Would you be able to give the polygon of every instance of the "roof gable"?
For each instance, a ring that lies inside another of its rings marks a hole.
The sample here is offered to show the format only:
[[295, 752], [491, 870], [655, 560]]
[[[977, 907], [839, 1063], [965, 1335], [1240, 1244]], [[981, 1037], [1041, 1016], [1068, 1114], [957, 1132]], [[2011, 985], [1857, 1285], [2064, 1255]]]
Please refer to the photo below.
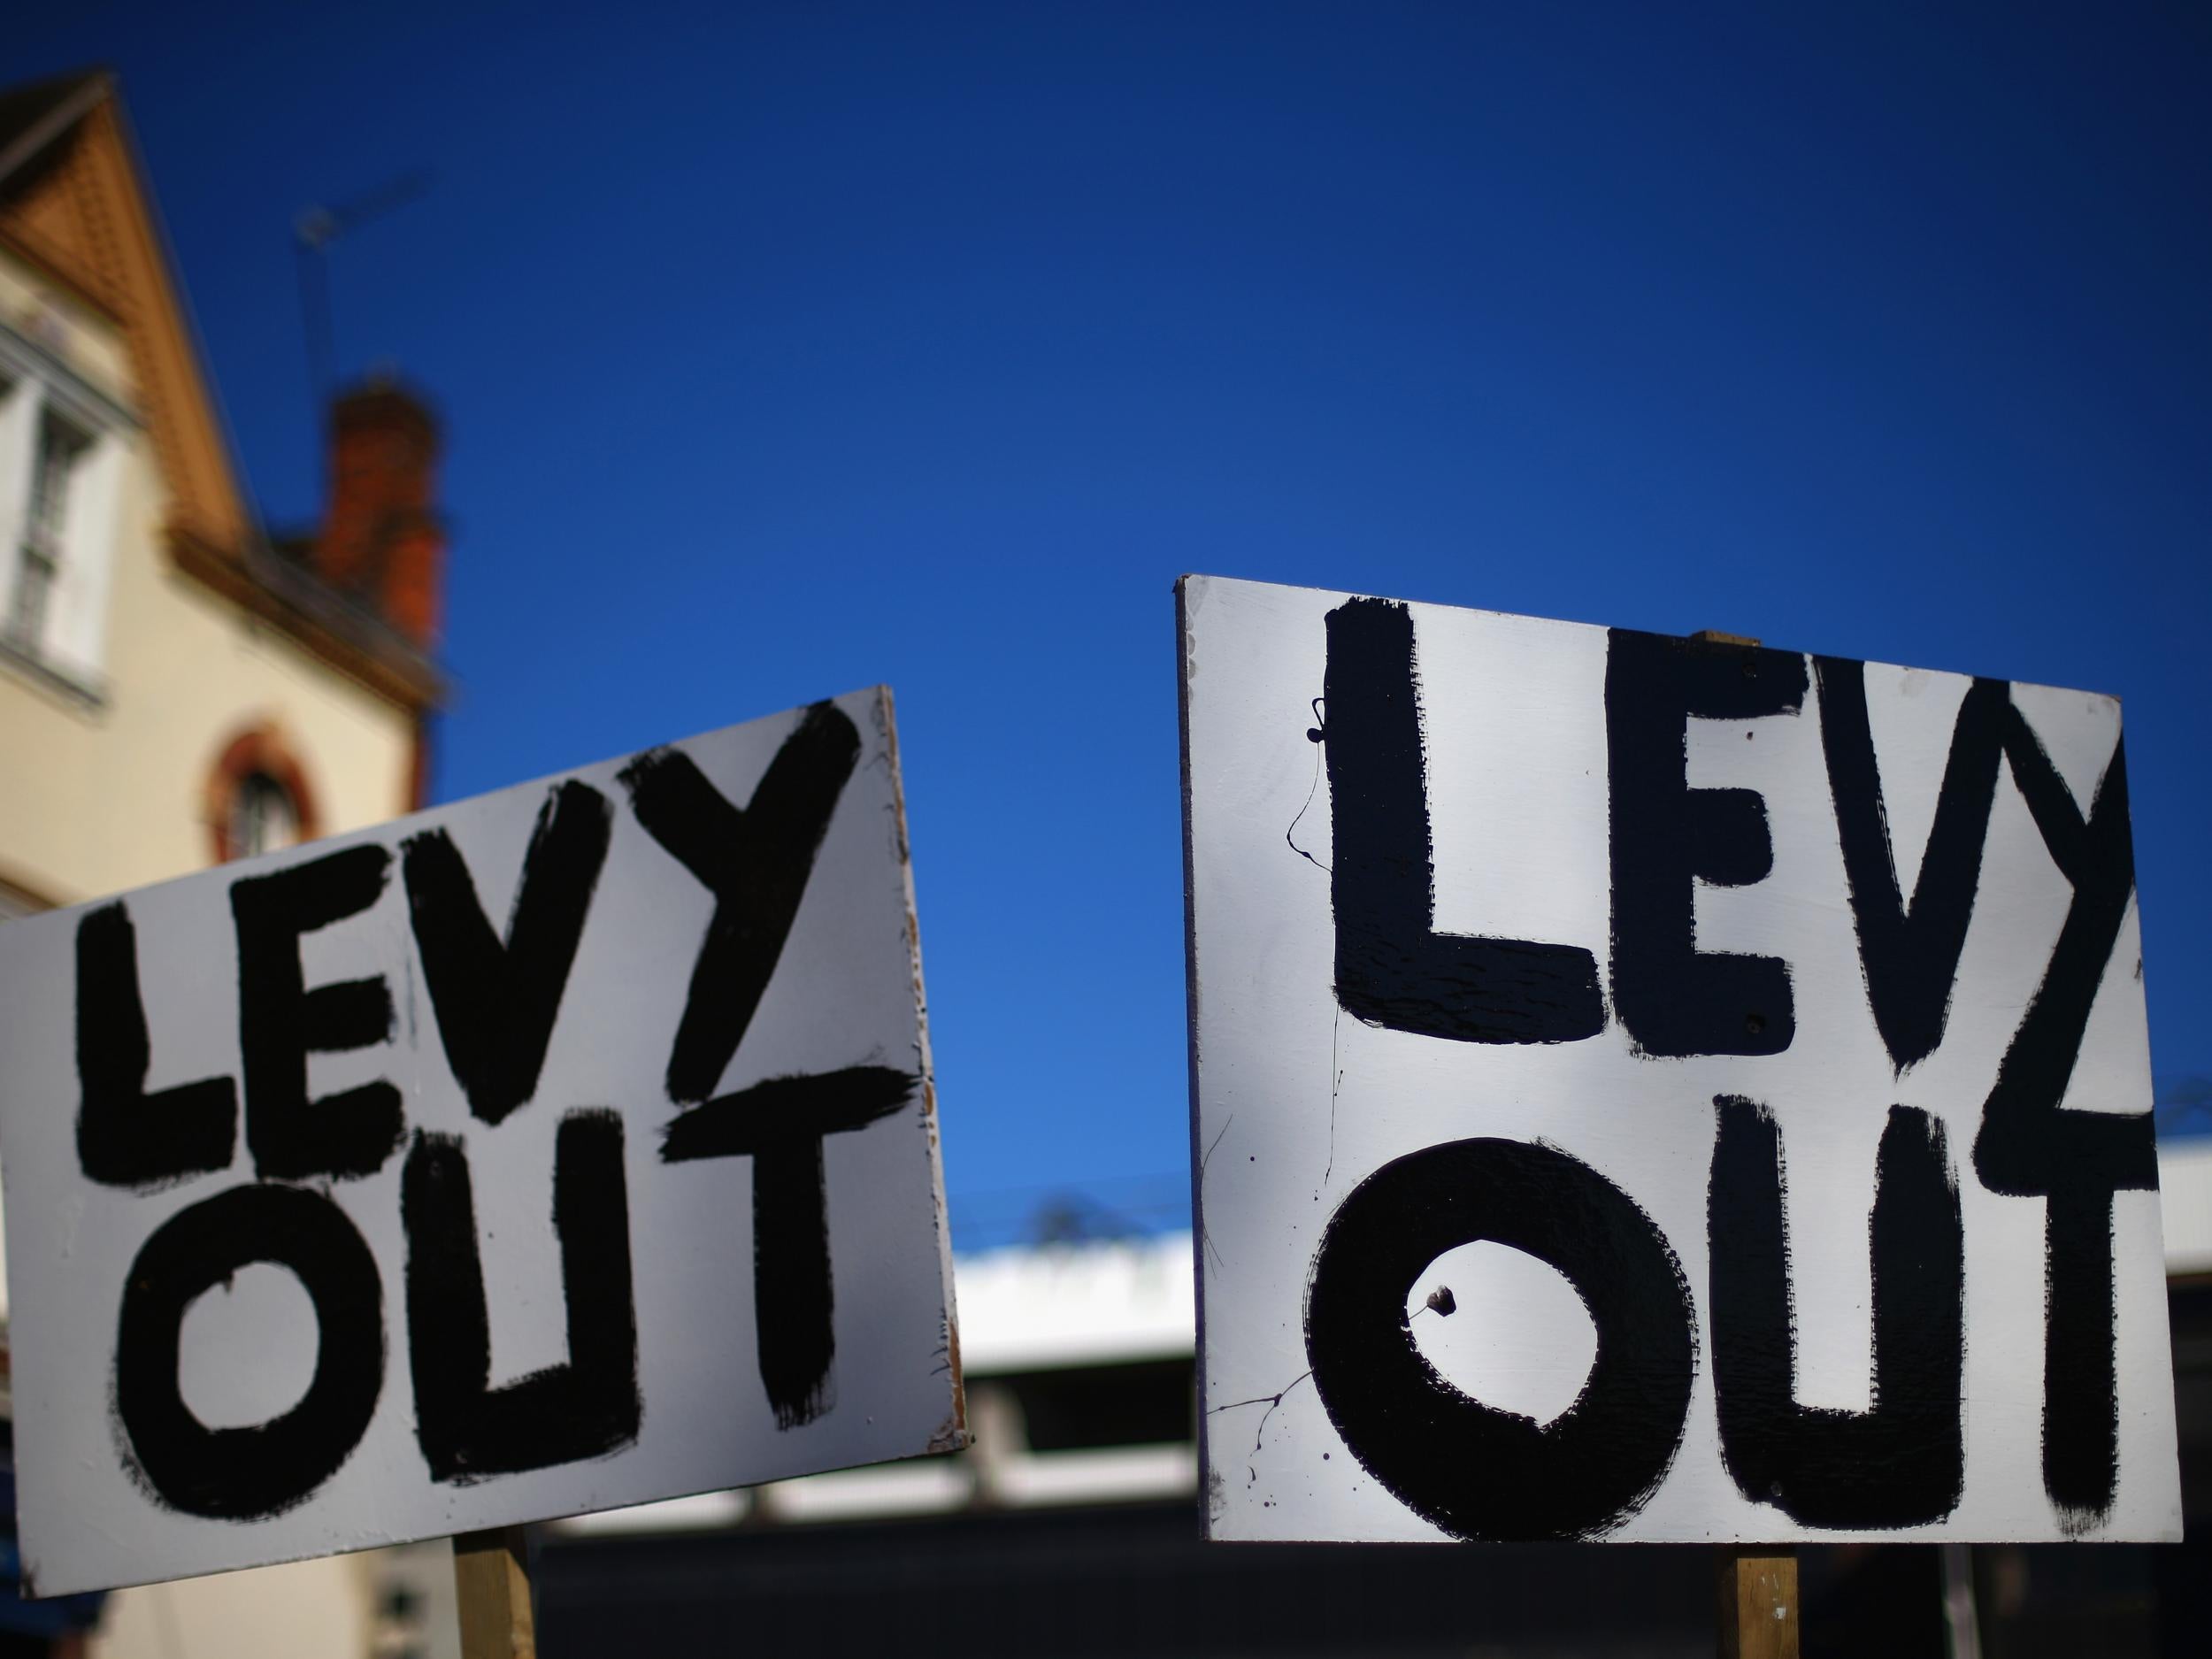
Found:
[[115, 322], [126, 342], [137, 402], [168, 496], [167, 540], [178, 568], [253, 614], [277, 626], [339, 671], [411, 711], [433, 707], [443, 697], [443, 680], [426, 654], [379, 618], [271, 550], [243, 492], [145, 177], [111, 74], [97, 70], [0, 92], [0, 244]]
[[243, 553], [252, 525], [142, 175], [110, 75], [94, 71], [0, 94], [0, 242], [115, 320], [127, 344], [139, 403], [171, 502], [171, 528], [232, 555]]

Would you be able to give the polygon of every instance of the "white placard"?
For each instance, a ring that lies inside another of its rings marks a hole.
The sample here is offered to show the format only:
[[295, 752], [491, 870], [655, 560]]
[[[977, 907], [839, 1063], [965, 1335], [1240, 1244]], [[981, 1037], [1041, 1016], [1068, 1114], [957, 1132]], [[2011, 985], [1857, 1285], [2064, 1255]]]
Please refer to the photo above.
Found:
[[1249, 582], [1187, 577], [1179, 593], [1204, 1438], [1210, 1534], [1225, 1540], [2176, 1540], [2181, 1517], [2139, 948], [2117, 702], [2084, 693]]
[[622, 1505], [955, 1448], [964, 1439], [931, 1075], [890, 699], [877, 689], [0, 929], [0, 1091], [23, 1577], [44, 1594], [160, 1579]]

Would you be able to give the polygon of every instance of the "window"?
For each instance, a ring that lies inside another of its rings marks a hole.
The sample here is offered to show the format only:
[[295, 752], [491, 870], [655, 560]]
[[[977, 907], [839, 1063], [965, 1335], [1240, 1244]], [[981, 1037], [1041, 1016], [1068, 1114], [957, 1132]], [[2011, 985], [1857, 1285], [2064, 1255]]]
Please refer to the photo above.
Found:
[[38, 420], [15, 583], [7, 615], [7, 631], [12, 642], [33, 655], [44, 656], [55, 590], [63, 559], [72, 479], [90, 447], [90, 439], [48, 407]]
[[285, 786], [265, 772], [255, 771], [239, 781], [231, 802], [230, 841], [233, 857], [248, 857], [296, 845], [300, 841], [298, 808]]
[[110, 568], [124, 474], [127, 432], [136, 424], [130, 411], [80, 375], [50, 338], [19, 332], [11, 321], [0, 318], [0, 662], [31, 673], [47, 684], [98, 702], [104, 662]]
[[312, 840], [321, 832], [315, 801], [298, 756], [274, 719], [264, 719], [238, 732], [220, 751], [211, 768], [204, 788], [204, 815], [211, 833], [212, 857], [218, 863], [279, 850]]

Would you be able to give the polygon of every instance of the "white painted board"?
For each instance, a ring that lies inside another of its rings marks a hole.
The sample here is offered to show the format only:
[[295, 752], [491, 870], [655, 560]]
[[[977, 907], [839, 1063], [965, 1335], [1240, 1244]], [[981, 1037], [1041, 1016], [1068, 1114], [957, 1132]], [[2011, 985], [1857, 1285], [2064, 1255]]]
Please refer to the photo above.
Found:
[[1251, 582], [1190, 576], [1179, 588], [1206, 1510], [1216, 1540], [2173, 1540], [2181, 1532], [2139, 941], [2116, 700], [2084, 693]]
[[26, 1579], [44, 1594], [149, 1581], [580, 1512], [956, 1448], [964, 1433], [930, 1064], [890, 695], [879, 688], [0, 929], [0, 1167], [4, 1167], [19, 1520]]

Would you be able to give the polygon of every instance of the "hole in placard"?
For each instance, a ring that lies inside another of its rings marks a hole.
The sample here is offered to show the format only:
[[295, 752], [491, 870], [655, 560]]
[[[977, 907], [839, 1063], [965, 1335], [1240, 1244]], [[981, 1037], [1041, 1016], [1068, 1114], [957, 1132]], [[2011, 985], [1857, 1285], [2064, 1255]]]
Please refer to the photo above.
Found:
[[[1579, 1293], [1557, 1269], [1522, 1251], [1486, 1240], [1445, 1251], [1416, 1278], [1407, 1297], [1407, 1313], [1417, 1349], [1448, 1383], [1484, 1404], [1548, 1425], [1571, 1407], [1588, 1380], [1596, 1356], [1596, 1331]], [[1444, 1317], [1428, 1305], [1429, 1297], [1444, 1286], [1452, 1291], [1453, 1317]]]
[[314, 1306], [301, 1281], [289, 1270], [265, 1262], [243, 1265], [227, 1283], [218, 1283], [196, 1299], [184, 1313], [180, 1342], [179, 1386], [183, 1403], [209, 1429], [255, 1426], [283, 1416], [305, 1395], [313, 1378], [321, 1340]]

